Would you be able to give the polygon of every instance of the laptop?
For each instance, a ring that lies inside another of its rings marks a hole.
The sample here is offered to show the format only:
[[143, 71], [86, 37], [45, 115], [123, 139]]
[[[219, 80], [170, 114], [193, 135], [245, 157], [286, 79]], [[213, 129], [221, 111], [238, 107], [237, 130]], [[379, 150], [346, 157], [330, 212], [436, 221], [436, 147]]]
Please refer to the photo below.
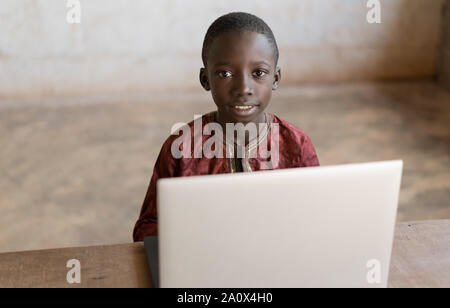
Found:
[[158, 238], [159, 278], [155, 283], [161, 287], [242, 288], [314, 287], [387, 287], [390, 262], [403, 162], [398, 160], [355, 164], [264, 171], [249, 173], [226, 174], [164, 179], [157, 181], [158, 201]]

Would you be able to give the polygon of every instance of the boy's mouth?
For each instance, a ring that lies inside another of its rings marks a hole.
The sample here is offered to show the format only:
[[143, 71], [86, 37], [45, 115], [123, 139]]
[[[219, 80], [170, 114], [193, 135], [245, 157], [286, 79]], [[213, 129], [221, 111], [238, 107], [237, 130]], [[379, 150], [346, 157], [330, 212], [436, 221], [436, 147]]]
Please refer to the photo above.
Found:
[[238, 115], [239, 116], [245, 116], [250, 114], [255, 110], [256, 110], [257, 105], [246, 105], [240, 104], [242, 105], [236, 105], [230, 106], [230, 108], [234, 114]]
[[255, 106], [241, 106], [237, 105], [237, 106], [232, 107], [238, 110], [249, 110]]

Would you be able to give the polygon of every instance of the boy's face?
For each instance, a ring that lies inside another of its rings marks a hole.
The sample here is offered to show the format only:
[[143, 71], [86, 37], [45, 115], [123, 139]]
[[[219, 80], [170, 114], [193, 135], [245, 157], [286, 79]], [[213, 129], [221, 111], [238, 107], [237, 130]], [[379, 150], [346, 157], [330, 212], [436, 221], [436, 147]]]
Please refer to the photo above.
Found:
[[200, 81], [205, 90], [211, 90], [213, 99], [217, 106], [220, 122], [225, 123], [259, 123], [264, 122], [264, 111], [268, 105], [272, 94], [272, 90], [276, 89], [281, 78], [280, 70], [276, 65], [272, 46], [264, 35], [248, 31], [240, 32], [232, 31], [221, 35], [214, 40], [210, 48], [206, 66], [200, 70]]

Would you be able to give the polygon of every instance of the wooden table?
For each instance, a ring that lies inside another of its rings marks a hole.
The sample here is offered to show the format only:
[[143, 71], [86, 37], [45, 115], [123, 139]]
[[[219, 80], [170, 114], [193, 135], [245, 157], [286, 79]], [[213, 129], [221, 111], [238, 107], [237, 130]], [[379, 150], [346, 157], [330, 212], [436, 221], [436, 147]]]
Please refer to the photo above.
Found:
[[[132, 243], [132, 244], [58, 249], [6, 253], [0, 254], [0, 287], [152, 287], [151, 278], [143, 243]], [[389, 282], [389, 287], [450, 287], [450, 220], [401, 223], [397, 224], [392, 255]], [[68, 284], [66, 280], [67, 271], [71, 270], [65, 266], [69, 259], [78, 259], [81, 263], [81, 284]]]

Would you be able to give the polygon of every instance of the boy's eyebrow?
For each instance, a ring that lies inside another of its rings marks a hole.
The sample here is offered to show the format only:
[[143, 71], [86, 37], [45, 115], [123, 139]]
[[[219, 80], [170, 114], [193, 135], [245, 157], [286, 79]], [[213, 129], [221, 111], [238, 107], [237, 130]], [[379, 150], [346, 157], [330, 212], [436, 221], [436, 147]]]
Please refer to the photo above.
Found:
[[214, 66], [214, 67], [223, 66], [231, 65], [231, 63], [229, 62], [217, 62], [219, 63], [215, 63]]
[[[223, 62], [218, 62], [214, 64], [214, 67], [223, 66], [231, 65], [231, 63], [229, 62], [221, 61]], [[271, 65], [267, 62], [263, 60], [259, 61], [252, 62], [253, 65], [263, 64], [268, 66], [271, 67]]]
[[271, 66], [268, 62], [261, 60], [263, 61], [258, 61], [251, 63], [254, 64], [264, 64], [270, 67]]

